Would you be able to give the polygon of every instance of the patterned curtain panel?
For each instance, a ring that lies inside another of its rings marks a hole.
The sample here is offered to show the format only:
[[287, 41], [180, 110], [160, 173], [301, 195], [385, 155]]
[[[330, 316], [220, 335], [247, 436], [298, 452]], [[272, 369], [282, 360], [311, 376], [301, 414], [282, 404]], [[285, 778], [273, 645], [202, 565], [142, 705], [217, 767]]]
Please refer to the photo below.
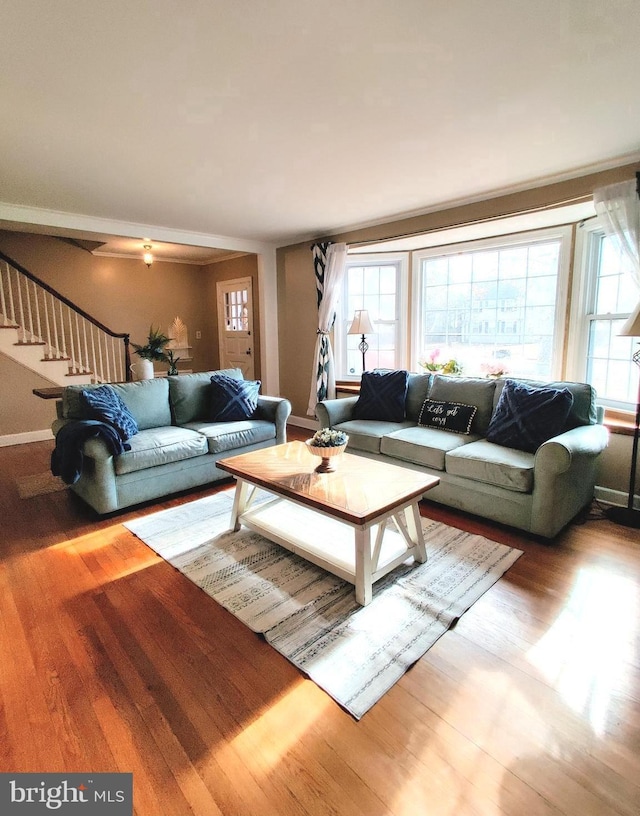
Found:
[[327, 242], [316, 244], [312, 246], [316, 282], [318, 313], [318, 324], [309, 404], [307, 413], [311, 416], [315, 416], [315, 407], [318, 402], [328, 398], [336, 398], [334, 363], [330, 337], [336, 313], [335, 309], [342, 288], [347, 254], [347, 244], [331, 244]]

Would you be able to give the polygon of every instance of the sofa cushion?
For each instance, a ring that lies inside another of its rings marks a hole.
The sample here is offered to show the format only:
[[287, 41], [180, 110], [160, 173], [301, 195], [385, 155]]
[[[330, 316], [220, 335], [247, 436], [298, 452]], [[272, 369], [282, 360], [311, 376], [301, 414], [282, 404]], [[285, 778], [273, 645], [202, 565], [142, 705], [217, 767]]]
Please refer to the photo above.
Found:
[[[566, 381], [557, 381], [547, 382], [531, 380], [522, 380], [518, 379], [517, 382], [523, 382], [534, 387], [546, 387], [569, 390], [573, 396], [573, 403], [569, 412], [563, 431], [570, 430], [576, 427], [592, 424], [597, 424], [598, 420], [597, 416], [596, 391], [590, 384]], [[496, 382], [496, 388], [494, 400], [494, 408], [498, 404], [506, 379], [499, 378]]]
[[388, 456], [441, 471], [445, 470], [445, 456], [447, 452], [467, 444], [470, 439], [475, 440], [477, 436], [470, 437], [441, 430], [412, 425], [412, 426], [392, 432], [382, 438], [380, 446], [380, 452]]
[[220, 373], [236, 379], [243, 379], [242, 371], [238, 368], [215, 371], [201, 372], [193, 374], [182, 374], [168, 377], [169, 389], [169, 401], [175, 425], [183, 425], [196, 421], [206, 421], [210, 413], [209, 408], [211, 388], [211, 376]]
[[474, 417], [477, 411], [477, 407], [463, 404], [426, 399], [422, 407], [418, 421], [419, 425], [467, 435], [470, 431]]
[[431, 374], [423, 374], [409, 373], [406, 398], [405, 404], [406, 408], [406, 419], [413, 422], [417, 422], [424, 402], [427, 397], [431, 381]]
[[167, 379], [163, 377], [146, 380], [117, 384], [112, 384], [114, 391], [120, 396], [135, 418], [140, 430], [164, 427], [171, 424], [171, 415], [168, 396], [168, 386]]
[[347, 451], [361, 451], [369, 453], [380, 453], [380, 446], [382, 438], [386, 435], [406, 428], [413, 427], [414, 423], [405, 422], [399, 423], [371, 420], [359, 420], [355, 419], [333, 425], [333, 429], [344, 431], [349, 437]]
[[353, 416], [357, 419], [397, 422], [404, 421], [406, 414], [405, 404], [409, 374], [404, 369], [395, 371], [369, 371], [362, 374], [359, 397], [353, 409]]
[[[110, 386], [122, 400], [134, 418], [140, 430], [171, 425], [171, 415], [168, 396], [169, 392], [167, 378], [154, 378], [147, 380], [124, 383], [111, 383]], [[62, 399], [62, 413], [64, 419], [89, 419], [86, 404], [82, 401], [82, 390], [94, 390], [103, 386], [95, 385], [72, 385], [64, 388]]]
[[193, 430], [172, 426], [143, 430], [130, 439], [131, 450], [124, 453], [114, 458], [115, 471], [117, 475], [139, 471], [144, 469], [179, 461], [206, 454], [208, 449], [206, 438]]
[[232, 452], [241, 447], [263, 443], [276, 438], [276, 427], [271, 421], [252, 419], [231, 422], [210, 423], [204, 422], [190, 423], [185, 427], [198, 432], [206, 439], [208, 450], [212, 455], [228, 451]]
[[482, 439], [447, 452], [445, 459], [447, 473], [504, 488], [516, 492], [529, 493], [533, 490], [534, 472], [534, 454], [497, 445]]
[[210, 402], [208, 419], [215, 422], [233, 421], [251, 418], [256, 410], [261, 382], [234, 378], [220, 373], [211, 376]]
[[535, 387], [521, 381], [506, 379], [500, 397], [485, 437], [490, 442], [527, 452], [534, 453], [541, 444], [564, 430], [573, 401], [573, 396], [567, 388]]
[[81, 395], [88, 413], [91, 418], [107, 423], [116, 429], [121, 439], [125, 441], [138, 432], [138, 424], [123, 401], [109, 385], [103, 385], [97, 388], [82, 391]]
[[484, 436], [488, 427], [493, 412], [494, 402], [495, 381], [490, 379], [469, 378], [436, 374], [433, 378], [432, 385], [428, 395], [429, 399], [475, 406], [477, 410], [471, 426], [471, 433]]

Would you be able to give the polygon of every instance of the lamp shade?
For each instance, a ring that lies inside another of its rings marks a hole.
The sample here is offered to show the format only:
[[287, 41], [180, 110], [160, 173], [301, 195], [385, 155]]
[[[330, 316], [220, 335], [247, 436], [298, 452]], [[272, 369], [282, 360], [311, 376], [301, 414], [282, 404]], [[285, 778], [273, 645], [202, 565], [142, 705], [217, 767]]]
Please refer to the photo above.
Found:
[[356, 310], [354, 314], [354, 318], [349, 328], [348, 333], [350, 335], [362, 335], [374, 333], [374, 330], [369, 317], [367, 310]]
[[623, 326], [618, 335], [625, 336], [640, 337], [640, 302], [639, 302], [634, 312], [630, 316]]

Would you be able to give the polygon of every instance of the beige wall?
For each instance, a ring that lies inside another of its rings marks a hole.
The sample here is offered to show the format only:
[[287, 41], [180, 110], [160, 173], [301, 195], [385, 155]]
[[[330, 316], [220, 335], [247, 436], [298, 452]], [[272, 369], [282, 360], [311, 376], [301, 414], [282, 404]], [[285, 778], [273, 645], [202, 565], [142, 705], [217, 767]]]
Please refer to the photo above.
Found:
[[[178, 364], [180, 368], [187, 368], [199, 371], [214, 369], [218, 360], [214, 279], [219, 274], [230, 277], [244, 277], [250, 267], [256, 268], [255, 256], [234, 259], [219, 265], [201, 266], [185, 264], [156, 262], [148, 269], [142, 261], [97, 256], [53, 237], [18, 232], [0, 231], [0, 250], [114, 331], [130, 333], [132, 342], [144, 343], [152, 323], [166, 332], [177, 315], [187, 326], [194, 360]], [[49, 429], [55, 410], [53, 402], [42, 401], [31, 393], [32, 388], [52, 385], [0, 354], [0, 373], [2, 385], [0, 400], [0, 436]], [[156, 364], [157, 371], [166, 370], [166, 364]], [[202, 332], [202, 339], [196, 340], [196, 331]]]
[[299, 246], [278, 252], [278, 310], [280, 369], [280, 391], [292, 403], [293, 415], [305, 418], [309, 399], [313, 367], [317, 325], [316, 285], [309, 242]]
[[51, 387], [51, 383], [0, 353], [0, 381], [1, 385], [0, 400], [0, 437], [49, 429], [56, 415], [54, 400], [45, 400], [35, 397], [32, 392], [32, 388]]

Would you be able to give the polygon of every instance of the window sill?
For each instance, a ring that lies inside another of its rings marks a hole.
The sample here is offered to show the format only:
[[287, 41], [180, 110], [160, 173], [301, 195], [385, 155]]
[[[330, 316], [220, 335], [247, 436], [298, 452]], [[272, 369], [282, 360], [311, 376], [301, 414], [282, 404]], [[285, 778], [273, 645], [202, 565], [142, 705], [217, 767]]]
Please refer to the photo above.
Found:
[[360, 391], [360, 382], [351, 382], [345, 381], [339, 382], [339, 380], [336, 384], [336, 393], [342, 393], [352, 395], [359, 395]]
[[611, 409], [605, 409], [604, 425], [610, 430], [611, 433], [632, 436], [635, 430], [634, 415], [629, 412], [618, 411]]

